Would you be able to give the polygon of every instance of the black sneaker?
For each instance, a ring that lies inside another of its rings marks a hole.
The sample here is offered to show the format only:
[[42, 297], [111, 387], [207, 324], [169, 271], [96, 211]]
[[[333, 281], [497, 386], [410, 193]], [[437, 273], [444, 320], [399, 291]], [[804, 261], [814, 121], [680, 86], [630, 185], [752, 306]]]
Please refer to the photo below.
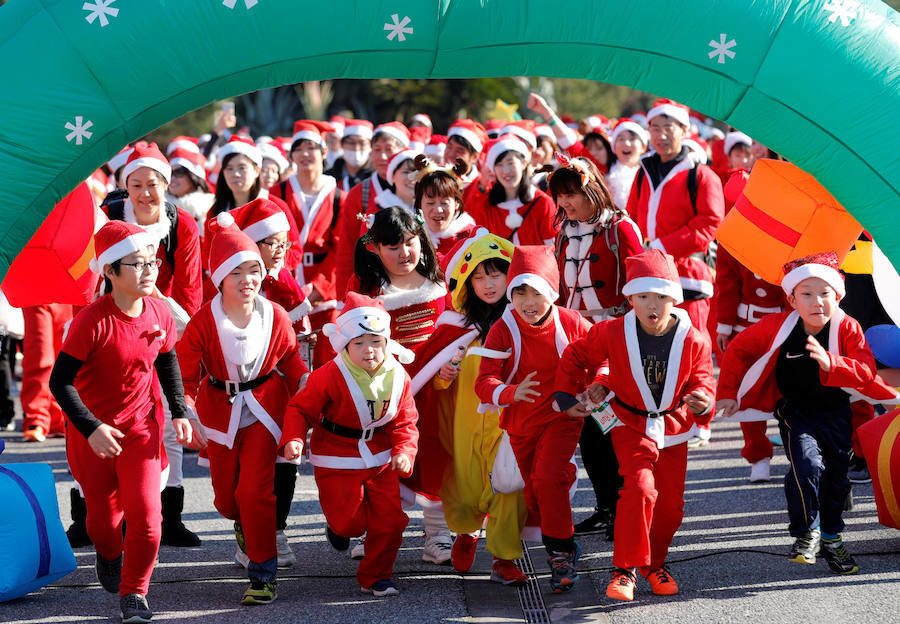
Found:
[[123, 624], [139, 624], [152, 622], [152, 612], [145, 597], [136, 593], [130, 593], [120, 598], [120, 606], [122, 614], [122, 620]]
[[820, 551], [821, 536], [819, 528], [810, 531], [805, 535], [796, 539], [790, 550], [789, 556], [789, 560], [795, 562], [809, 564], [814, 564], [816, 560], [816, 554]]
[[566, 553], [553, 552], [548, 559], [551, 570], [551, 574], [550, 583], [554, 593], [564, 593], [573, 589], [579, 578], [576, 568], [577, 563], [581, 553], [581, 547], [576, 541], [574, 552]]
[[847, 491], [848, 492], [844, 502], [843, 511], [852, 511], [854, 508], [854, 498], [852, 488]]
[[836, 574], [853, 574], [859, 571], [859, 567], [844, 545], [840, 536], [835, 540], [827, 540], [823, 539], [821, 542], [821, 555], [826, 561], [831, 571]]
[[605, 532], [605, 537], [606, 541], [614, 541], [615, 515], [614, 513], [610, 515], [609, 520]]
[[609, 523], [610, 515], [608, 511], [596, 508], [593, 514], [580, 522], [574, 525], [574, 535], [585, 535], [606, 532]]
[[113, 560], [106, 560], [97, 553], [95, 566], [97, 578], [101, 585], [107, 592], [115, 594], [119, 592], [123, 559], [122, 555]]
[[329, 544], [336, 550], [342, 552], [347, 550], [350, 545], [350, 538], [345, 537], [338, 535], [331, 530], [330, 527], [326, 526], [326, 534]]
[[871, 483], [872, 480], [865, 458], [857, 456], [853, 456], [850, 461], [848, 472], [848, 478], [851, 484], [866, 484]]

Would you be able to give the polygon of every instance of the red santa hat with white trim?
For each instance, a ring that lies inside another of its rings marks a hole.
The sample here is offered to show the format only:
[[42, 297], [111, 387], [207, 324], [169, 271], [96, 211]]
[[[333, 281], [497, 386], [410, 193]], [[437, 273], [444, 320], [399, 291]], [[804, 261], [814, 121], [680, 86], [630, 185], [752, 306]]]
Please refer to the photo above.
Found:
[[558, 287], [560, 279], [557, 261], [553, 246], [533, 245], [524, 245], [515, 247], [507, 276], [507, 296], [511, 301], [513, 288], [524, 285], [530, 286], [548, 299], [551, 304], [559, 297]]
[[332, 132], [340, 138], [342, 137], [345, 125], [347, 120], [339, 115], [333, 115], [329, 120], [329, 122], [333, 128]]
[[656, 116], [664, 115], [673, 119], [687, 128], [690, 126], [690, 110], [685, 106], [667, 98], [662, 98], [655, 101], [651, 109], [647, 114], [647, 119], [648, 125]]
[[535, 126], [535, 134], [537, 138], [544, 137], [548, 137], [554, 144], [558, 141], [552, 129], [548, 124], [539, 124]]
[[629, 296], [641, 293], [655, 293], [672, 297], [676, 303], [683, 303], [683, 292], [673, 256], [665, 253], [658, 249], [650, 249], [639, 254], [626, 258], [625, 262], [626, 274], [626, 282], [622, 290], [623, 295]]
[[841, 298], [846, 296], [844, 278], [839, 270], [840, 262], [835, 251], [829, 251], [803, 257], [791, 261], [784, 265], [783, 269], [785, 274], [781, 283], [784, 293], [791, 296], [795, 288], [799, 283], [806, 279], [815, 277], [824, 280]]
[[291, 166], [279, 144], [273, 140], [268, 142], [258, 145], [263, 158], [263, 160], [268, 159], [276, 163], [279, 169], [282, 174]]
[[217, 150], [216, 156], [220, 163], [228, 156], [232, 154], [240, 154], [246, 157], [258, 167], [262, 167], [262, 154], [255, 144], [250, 138], [237, 135], [232, 135], [228, 142]]
[[344, 137], [351, 136], [359, 136], [370, 141], [373, 137], [373, 124], [367, 120], [348, 119], [345, 123], [343, 134]]
[[531, 160], [531, 153], [526, 144], [517, 138], [509, 137], [494, 140], [490, 145], [486, 156], [485, 163], [489, 170], [493, 170], [497, 160], [501, 155], [508, 151], [512, 151], [522, 155], [526, 164], [530, 164]]
[[455, 136], [460, 137], [470, 144], [476, 152], [481, 152], [488, 139], [487, 133], [484, 127], [479, 123], [470, 119], [457, 119], [448, 129], [448, 138]]
[[170, 157], [176, 149], [181, 149], [197, 153], [200, 153], [199, 143], [199, 139], [194, 137], [180, 135], [175, 137], [167, 146], [166, 155]]
[[610, 125], [610, 120], [605, 116], [601, 114], [591, 115], [584, 120], [591, 133], [605, 134]]
[[386, 179], [389, 184], [393, 185], [395, 184], [394, 175], [401, 164], [408, 160], [414, 160], [423, 151], [415, 149], [406, 149], [393, 155], [389, 161], [386, 171]]
[[168, 184], [171, 179], [171, 166], [166, 158], [159, 149], [156, 143], [146, 143], [140, 142], [135, 145], [134, 149], [128, 158], [127, 162], [121, 176], [123, 181], [127, 181], [127, 177], [141, 167], [147, 167], [161, 174]]
[[351, 291], [346, 294], [341, 314], [336, 319], [334, 323], [326, 323], [323, 327], [323, 332], [329, 339], [333, 348], [339, 354], [351, 340], [365, 334], [372, 334], [385, 337], [387, 341], [387, 351], [395, 356], [403, 364], [409, 364], [414, 361], [414, 353], [390, 338], [391, 317], [385, 309], [382, 301]]
[[259, 253], [257, 245], [250, 237], [239, 229], [233, 216], [228, 212], [223, 212], [209, 222], [211, 238], [209, 257], [209, 266], [212, 281], [217, 288], [221, 286], [223, 279], [233, 270], [245, 262], [250, 261], [255, 261], [259, 263], [263, 274], [265, 270], [265, 265]]
[[500, 130], [499, 136], [502, 138], [504, 135], [511, 134], [517, 137], [526, 143], [530, 147], [532, 151], [536, 148], [537, 144], [535, 132], [535, 121], [524, 119], [515, 121], [509, 123]]
[[133, 151], [134, 147], [129, 145], [127, 145], [114, 156], [107, 163], [111, 171], [114, 173], [121, 168], [127, 163], [128, 159]]
[[745, 133], [737, 131], [727, 132], [724, 141], [724, 152], [726, 156], [730, 154], [731, 149], [737, 145], [746, 145], [748, 148], [752, 146], [752, 139]]
[[610, 139], [611, 144], [614, 144], [617, 139], [623, 132], [628, 131], [633, 133], [643, 142], [644, 146], [649, 145], [649, 139], [647, 131], [638, 123], [630, 118], [626, 117], [620, 119], [615, 126], [611, 134]]
[[380, 134], [384, 134], [393, 138], [399, 142], [405, 148], [409, 147], [410, 139], [410, 131], [405, 125], [396, 121], [385, 123], [379, 125], [374, 129], [373, 138]]
[[237, 227], [242, 231], [252, 240], [256, 242], [261, 241], [273, 235], [290, 230], [290, 224], [284, 211], [274, 202], [266, 198], [260, 197], [238, 208], [234, 209], [228, 213], [233, 219]]
[[94, 235], [94, 245], [95, 257], [90, 262], [90, 269], [96, 273], [101, 274], [104, 266], [121, 259], [130, 254], [145, 249], [148, 245], [155, 248], [157, 241], [140, 226], [123, 221], [115, 220], [109, 220]]
[[418, 113], [413, 115], [410, 122], [415, 122], [423, 124], [423, 126], [430, 130], [433, 129], [433, 125], [429, 115], [422, 113]]
[[422, 153], [430, 137], [430, 130], [420, 126], [418, 126], [410, 129], [410, 139], [409, 148]]
[[171, 154], [170, 166], [174, 169], [182, 167], [202, 180], [206, 179], [205, 160], [202, 154], [181, 148], [176, 148]]
[[292, 148], [298, 141], [305, 140], [311, 141], [320, 147], [324, 148], [326, 144], [323, 135], [322, 129], [311, 121], [307, 120], [299, 120], [294, 123], [292, 138]]
[[447, 135], [432, 134], [427, 145], [424, 148], [424, 154], [430, 158], [438, 161], [442, 161], [444, 156], [448, 139]]

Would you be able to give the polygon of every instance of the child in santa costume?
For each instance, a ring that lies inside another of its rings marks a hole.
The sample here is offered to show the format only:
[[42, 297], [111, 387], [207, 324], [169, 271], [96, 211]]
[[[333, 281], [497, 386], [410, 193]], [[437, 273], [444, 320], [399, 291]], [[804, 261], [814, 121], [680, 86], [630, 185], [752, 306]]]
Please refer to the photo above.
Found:
[[[161, 537], [161, 500], [165, 455], [163, 451], [163, 413], [159, 388], [167, 395], [178, 442], [189, 445], [192, 436], [175, 351], [176, 331], [173, 317], [165, 303], [153, 297], [158, 266], [154, 239], [139, 226], [119, 221], [109, 221], [94, 236], [96, 259], [91, 266], [106, 277], [106, 294], [82, 310], [73, 321], [51, 375], [50, 388], [76, 431], [67, 436], [67, 455], [72, 474], [82, 487], [87, 507], [87, 531], [97, 551], [96, 570], [101, 585], [110, 593], [119, 593], [123, 622], [150, 622], [152, 615], [146, 597]], [[127, 522], [127, 534], [123, 537], [123, 522]]]
[[688, 439], [696, 433], [696, 423], [710, 420], [715, 391], [709, 343], [692, 325], [687, 312], [674, 306], [683, 300], [676, 263], [671, 256], [653, 248], [626, 260], [626, 283], [623, 291], [633, 309], [622, 317], [594, 326], [585, 339], [572, 344], [563, 355], [556, 378], [557, 402], [572, 416], [589, 416], [587, 408], [575, 397], [586, 387], [586, 374], [606, 364], [609, 374], [587, 389], [589, 402], [600, 403], [609, 392], [615, 395], [609, 405], [618, 421], [609, 431], [624, 481], [616, 509], [613, 563], [616, 567], [607, 588], [608, 597], [632, 601], [636, 579], [633, 569], [638, 567], [657, 595], [677, 594], [678, 586], [665, 566], [669, 545], [683, 518]]
[[579, 312], [557, 307], [559, 275], [553, 249], [545, 246], [522, 246], [516, 248], [509, 269], [506, 293], [511, 303], [488, 333], [478, 376], [475, 383], [475, 391], [482, 403], [503, 408], [499, 425], [506, 431], [525, 485], [524, 491], [529, 514], [539, 520], [543, 542], [548, 552], [552, 575], [550, 582], [555, 593], [571, 590], [578, 578], [576, 567], [581, 548], [574, 539], [569, 490], [576, 478], [576, 467], [571, 461], [582, 430], [583, 420], [558, 412], [554, 405], [553, 382], [560, 356], [567, 345], [587, 334], [591, 324]]
[[791, 468], [785, 480], [790, 535], [796, 539], [789, 553], [790, 561], [813, 564], [820, 549], [832, 572], [839, 574], [857, 573], [858, 566], [843, 544], [840, 533], [844, 527], [842, 513], [850, 486], [847, 475], [852, 443], [851, 394], [877, 402], [897, 399], [897, 392], [885, 384], [875, 372], [875, 361], [858, 323], [837, 306], [845, 291], [836, 253], [828, 252], [792, 261], [785, 265], [782, 287], [793, 310], [767, 316], [738, 335], [729, 345], [721, 368], [718, 404], [724, 418], [742, 409], [774, 410]]
[[345, 551], [349, 546], [350, 538], [367, 533], [365, 552], [356, 575], [362, 591], [377, 596], [396, 595], [399, 591], [390, 577], [408, 519], [401, 506], [398, 475], [411, 473], [417, 450], [416, 408], [413, 401], [409, 377], [399, 362], [412, 362], [412, 353], [390, 339], [390, 318], [380, 301], [350, 291], [347, 296], [342, 314], [324, 329], [338, 355], [330, 362], [311, 373], [304, 388], [289, 403], [285, 420], [285, 429], [279, 445], [280, 451], [288, 460], [299, 459], [308, 432], [311, 428], [310, 454], [322, 509], [327, 521], [327, 539], [336, 550]]
[[450, 252], [460, 240], [469, 237], [476, 228], [473, 218], [464, 210], [462, 176], [465, 172], [463, 163], [458, 163], [454, 166], [440, 167], [427, 157], [420, 155], [415, 159], [416, 175], [414, 207], [417, 213], [422, 216], [426, 230], [435, 248], [438, 257], [442, 258]]
[[[451, 553], [452, 564], [458, 572], [468, 572], [474, 561], [480, 531], [487, 517], [487, 548], [494, 556], [491, 581], [519, 586], [527, 579], [513, 561], [522, 555], [520, 535], [524, 527], [527, 510], [522, 492], [500, 493], [493, 490], [491, 475], [503, 434], [499, 424], [500, 411], [494, 408], [479, 414], [477, 397], [472, 390], [481, 362], [479, 351], [492, 325], [498, 320], [508, 304], [506, 293], [507, 274], [514, 249], [511, 243], [480, 228], [472, 236], [459, 242], [447, 257], [445, 264], [453, 310], [445, 310], [438, 320], [434, 333], [408, 370], [412, 376], [412, 386], [420, 416], [418, 426], [423, 438], [426, 427], [436, 427], [441, 432], [438, 448], [427, 450], [420, 439], [419, 456], [428, 458], [427, 465], [420, 461], [417, 467], [434, 471], [448, 526], [457, 534]], [[435, 459], [448, 455], [447, 462], [439, 462]]]
[[179, 346], [179, 359], [185, 382], [185, 392], [189, 406], [195, 408], [206, 434], [208, 456], [216, 507], [223, 516], [234, 522], [237, 541], [248, 560], [247, 570], [251, 583], [242, 600], [242, 604], [269, 604], [276, 598], [276, 500], [274, 488], [277, 443], [280, 438], [285, 406], [307, 370], [299, 356], [296, 335], [286, 311], [259, 294], [265, 269], [256, 244], [236, 227], [230, 214], [222, 212], [210, 226], [210, 257], [211, 279], [220, 292], [191, 319]]

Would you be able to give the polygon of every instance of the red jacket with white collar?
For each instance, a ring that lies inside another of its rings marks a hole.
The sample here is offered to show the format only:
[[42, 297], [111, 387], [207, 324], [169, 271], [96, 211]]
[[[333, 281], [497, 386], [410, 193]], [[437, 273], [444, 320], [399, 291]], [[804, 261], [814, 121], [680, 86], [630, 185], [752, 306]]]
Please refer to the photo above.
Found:
[[[335, 260], [335, 279], [337, 300], [342, 300], [347, 291], [350, 279], [354, 274], [354, 252], [356, 244], [360, 236], [360, 226], [361, 222], [358, 215], [374, 212], [377, 206], [375, 199], [382, 187], [377, 174], [373, 172], [371, 176], [363, 180], [349, 191], [342, 202], [336, 230], [338, 239]], [[362, 205], [363, 186], [368, 185], [368, 201], [366, 206]]]
[[[491, 204], [486, 193], [473, 195], [471, 202], [466, 204], [466, 210], [472, 217], [477, 225], [487, 228], [491, 233], [511, 241], [516, 245], [553, 245], [560, 227], [554, 223], [557, 210], [551, 197], [536, 187], [532, 187], [533, 193], [532, 200], [523, 204], [517, 199], [508, 201], [498, 205]], [[517, 227], [511, 227], [507, 222], [507, 218], [514, 213], [523, 218], [522, 223]]]

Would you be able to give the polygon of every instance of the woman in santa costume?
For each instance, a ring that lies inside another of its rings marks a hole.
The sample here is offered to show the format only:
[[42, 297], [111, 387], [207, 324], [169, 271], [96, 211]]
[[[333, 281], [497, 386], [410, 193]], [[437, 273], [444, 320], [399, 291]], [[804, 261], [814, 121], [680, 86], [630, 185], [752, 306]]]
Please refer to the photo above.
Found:
[[279, 447], [285, 457], [292, 460], [299, 458], [308, 433], [311, 428], [310, 454], [322, 509], [327, 521], [327, 539], [336, 550], [347, 551], [351, 537], [367, 534], [365, 552], [356, 575], [362, 591], [381, 597], [400, 593], [390, 577], [408, 519], [401, 506], [398, 474], [410, 474], [417, 451], [416, 407], [413, 401], [409, 377], [400, 364], [413, 362], [413, 354], [390, 338], [390, 318], [380, 301], [350, 291], [341, 315], [324, 329], [338, 355], [330, 362], [311, 373], [304, 388], [290, 402], [285, 419], [285, 428]]
[[[458, 572], [468, 572], [474, 561], [480, 531], [487, 517], [487, 549], [495, 556], [490, 580], [519, 586], [527, 579], [513, 561], [522, 555], [520, 535], [524, 527], [527, 511], [522, 492], [502, 493], [493, 491], [490, 477], [503, 433], [499, 426], [499, 410], [492, 409], [482, 414], [478, 411], [478, 399], [472, 389], [482, 360], [477, 354], [490, 328], [507, 307], [506, 276], [513, 253], [513, 244], [480, 228], [469, 238], [461, 240], [445, 260], [447, 281], [454, 309], [445, 310], [438, 320], [435, 332], [407, 369], [412, 376], [412, 387], [420, 413], [419, 430], [424, 440], [426, 427], [437, 428], [440, 445], [428, 451], [420, 440], [420, 458], [424, 457], [438, 487], [448, 526], [457, 533], [451, 553], [452, 564]], [[435, 461], [449, 453], [448, 462]], [[426, 467], [420, 459], [419, 469]]]
[[620, 210], [625, 211], [630, 192], [639, 167], [640, 160], [647, 148], [649, 137], [644, 127], [628, 117], [619, 120], [613, 129], [610, 138], [614, 158], [608, 172], [604, 177], [615, 204]]
[[234, 521], [237, 541], [248, 558], [248, 573], [251, 583], [242, 600], [242, 604], [268, 604], [276, 598], [275, 576], [277, 571], [275, 472], [277, 442], [280, 438], [285, 406], [307, 370], [299, 357], [296, 334], [284, 309], [259, 295], [265, 268], [255, 243], [234, 225], [234, 218], [223, 212], [211, 226], [210, 264], [213, 282], [220, 292], [191, 319], [179, 347], [179, 359], [184, 378], [187, 404], [196, 410], [205, 431], [215, 506], [224, 517]]
[[474, 390], [483, 405], [503, 408], [499, 425], [506, 431], [525, 485], [524, 492], [529, 515], [538, 520], [551, 569], [551, 585], [555, 593], [570, 591], [578, 579], [576, 567], [581, 549], [574, 537], [569, 491], [576, 478], [576, 467], [572, 460], [584, 421], [561, 413], [554, 406], [553, 383], [560, 357], [569, 343], [586, 335], [591, 325], [580, 313], [553, 305], [558, 298], [559, 274], [552, 247], [543, 246], [516, 247], [509, 270], [506, 292], [511, 303], [488, 333]]
[[[82, 487], [87, 505], [87, 531], [97, 551], [96, 572], [102, 587], [112, 593], [119, 593], [123, 622], [150, 622], [152, 617], [146, 598], [162, 532], [160, 496], [165, 455], [162, 449], [163, 421], [160, 386], [167, 397], [178, 442], [190, 445], [192, 436], [175, 352], [176, 326], [167, 305], [152, 296], [159, 262], [156, 256], [154, 237], [138, 226], [118, 221], [109, 221], [93, 236], [96, 256], [91, 267], [105, 276], [106, 294], [82, 310], [73, 321], [50, 378], [50, 387], [76, 431], [67, 436], [67, 455], [72, 474]], [[123, 522], [128, 524], [123, 538]]]
[[461, 176], [463, 172], [463, 163], [458, 163], [454, 166], [440, 167], [424, 155], [420, 155], [415, 158], [416, 173], [414, 207], [417, 213], [422, 216], [427, 231], [439, 258], [443, 258], [461, 240], [469, 237], [476, 227], [473, 219], [463, 208], [463, 184]]
[[[607, 589], [607, 596], [620, 600], [633, 600], [636, 566], [650, 583], [654, 594], [673, 595], [679, 588], [664, 564], [671, 541], [683, 518], [685, 477], [687, 462], [687, 441], [696, 431], [696, 422], [711, 419], [715, 383], [712, 372], [709, 342], [693, 327], [686, 312], [674, 306], [683, 300], [675, 259], [654, 248], [626, 260], [626, 283], [623, 290], [633, 309], [626, 316], [595, 325], [584, 339], [571, 344], [562, 357], [556, 377], [557, 402], [573, 416], [592, 417], [585, 404], [597, 404], [608, 397], [614, 424], [609, 431], [624, 482], [617, 505], [613, 563], [616, 567]], [[603, 365], [609, 371], [587, 389], [587, 397], [575, 398], [586, 388], [588, 376]]]
[[[556, 249], [562, 281], [561, 296], [564, 307], [578, 311], [587, 318], [597, 322], [621, 316], [628, 311], [628, 304], [622, 290], [625, 283], [625, 259], [642, 251], [642, 238], [636, 225], [623, 211], [617, 208], [599, 172], [592, 162], [584, 158], [570, 158], [558, 153], [560, 168], [550, 174], [548, 189], [558, 208], [557, 219], [562, 222]], [[612, 539], [616, 504], [621, 483], [616, 459], [609, 437], [604, 435], [594, 420], [590, 419], [585, 423], [580, 440], [581, 456], [595, 493], [597, 504], [596, 511], [575, 526], [576, 535], [604, 531], [608, 539]]]

